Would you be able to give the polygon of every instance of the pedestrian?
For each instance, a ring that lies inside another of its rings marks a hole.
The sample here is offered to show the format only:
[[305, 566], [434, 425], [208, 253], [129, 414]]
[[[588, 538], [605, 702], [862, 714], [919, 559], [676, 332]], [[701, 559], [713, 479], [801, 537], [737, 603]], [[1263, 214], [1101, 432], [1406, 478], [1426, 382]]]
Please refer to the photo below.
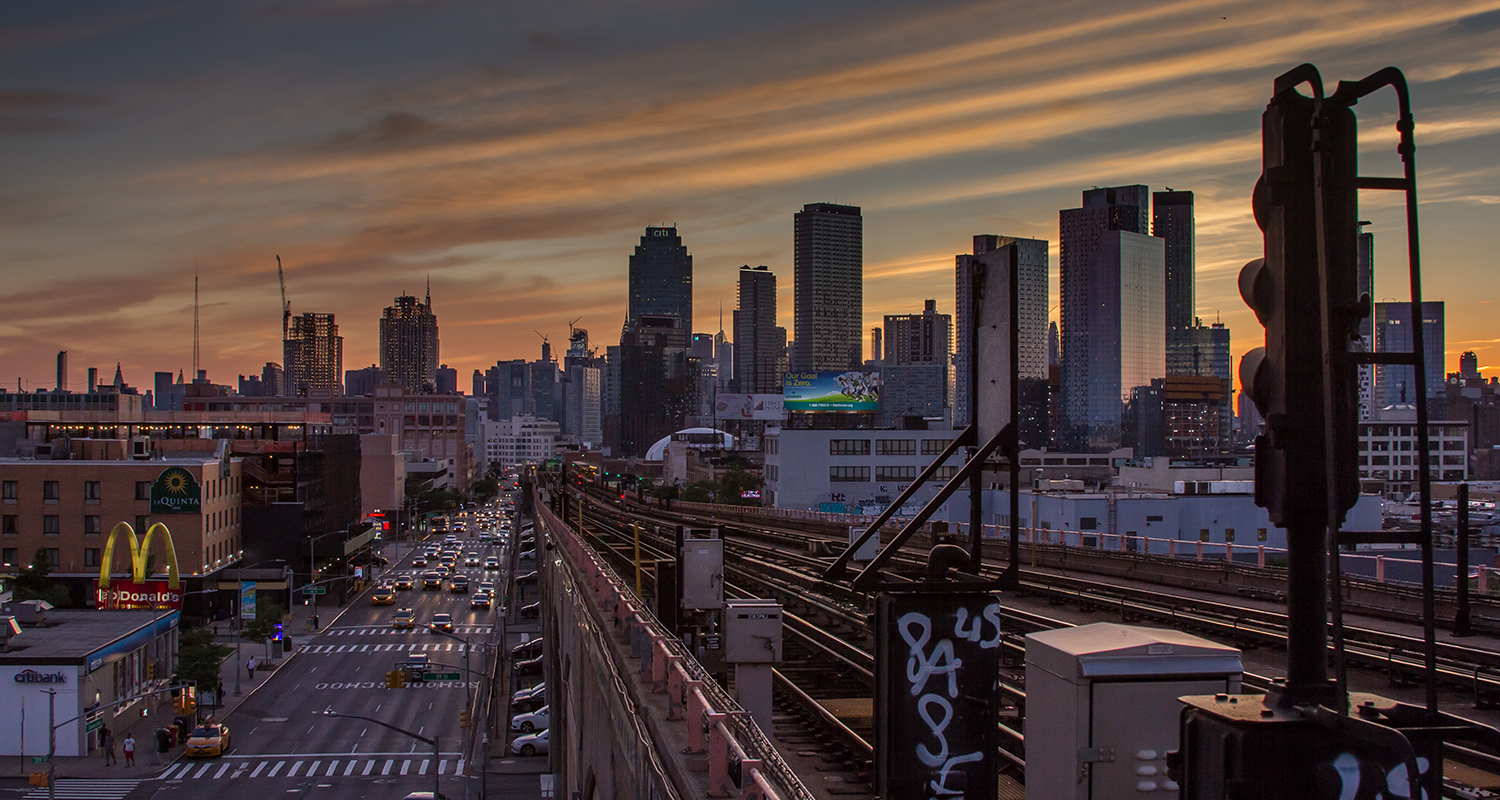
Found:
[[123, 751], [125, 756], [127, 768], [134, 765], [136, 742], [132, 734], [128, 733], [123, 742]]
[[253, 680], [256, 667], [256, 661], [253, 656], [248, 659], [247, 664], [248, 673], [251, 680]]
[[115, 740], [113, 731], [106, 726], [102, 728], [102, 735], [101, 739], [105, 757], [105, 766], [117, 764], [117, 759], [115, 753]]

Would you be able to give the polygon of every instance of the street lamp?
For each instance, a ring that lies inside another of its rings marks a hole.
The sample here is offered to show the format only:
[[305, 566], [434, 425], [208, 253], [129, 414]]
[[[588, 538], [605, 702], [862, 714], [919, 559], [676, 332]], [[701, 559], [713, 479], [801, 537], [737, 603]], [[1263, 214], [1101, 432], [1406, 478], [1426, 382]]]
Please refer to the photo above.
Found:
[[381, 726], [399, 733], [424, 743], [431, 743], [433, 750], [434, 800], [441, 797], [440, 784], [441, 776], [437, 766], [440, 761], [439, 738], [436, 734], [429, 738], [371, 717], [343, 713], [334, 711], [330, 706], [320, 713], [325, 716], [357, 719]]
[[[317, 583], [316, 574], [315, 543], [320, 539], [332, 535], [343, 533], [345, 531], [332, 531], [321, 535], [309, 537], [309, 586]], [[311, 612], [309, 618], [311, 625], [311, 630], [316, 631], [317, 623], [317, 593], [312, 593], [311, 598]]]
[[[242, 638], [243, 613], [242, 602], [242, 574], [244, 566], [241, 562], [236, 565], [235, 639], [235, 674], [236, 678], [235, 687], [235, 696], [242, 696], [241, 676], [239, 670], [240, 664], [240, 646]], [[251, 565], [252, 568], [271, 563], [285, 563], [285, 559], [272, 559], [258, 562]]]

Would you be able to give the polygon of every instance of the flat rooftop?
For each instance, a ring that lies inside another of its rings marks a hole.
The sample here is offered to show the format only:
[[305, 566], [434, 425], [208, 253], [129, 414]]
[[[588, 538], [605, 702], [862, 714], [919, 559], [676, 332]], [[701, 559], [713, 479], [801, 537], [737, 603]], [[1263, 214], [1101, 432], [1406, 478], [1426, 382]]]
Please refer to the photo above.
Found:
[[111, 611], [107, 610], [52, 609], [46, 612], [46, 625], [39, 628], [22, 624], [22, 633], [12, 638], [4, 652], [0, 652], [0, 664], [82, 664], [90, 655], [136, 633], [148, 631], [154, 620], [159, 619], [158, 627], [164, 630], [175, 624], [176, 611], [156, 612], [148, 610]]

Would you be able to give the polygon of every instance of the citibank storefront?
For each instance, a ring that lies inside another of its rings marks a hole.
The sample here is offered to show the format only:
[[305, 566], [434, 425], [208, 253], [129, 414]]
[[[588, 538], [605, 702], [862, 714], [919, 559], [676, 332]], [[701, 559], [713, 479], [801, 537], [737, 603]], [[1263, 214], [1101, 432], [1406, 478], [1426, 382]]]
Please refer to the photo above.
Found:
[[97, 747], [102, 726], [118, 729], [139, 718], [148, 705], [141, 699], [110, 708], [116, 702], [165, 684], [175, 664], [178, 612], [49, 610], [44, 623], [23, 627], [22, 633], [11, 638], [7, 651], [0, 654], [0, 707], [10, 712], [0, 719], [0, 756], [40, 756], [48, 753], [49, 700], [57, 726], [56, 751], [57, 756], [84, 756]]

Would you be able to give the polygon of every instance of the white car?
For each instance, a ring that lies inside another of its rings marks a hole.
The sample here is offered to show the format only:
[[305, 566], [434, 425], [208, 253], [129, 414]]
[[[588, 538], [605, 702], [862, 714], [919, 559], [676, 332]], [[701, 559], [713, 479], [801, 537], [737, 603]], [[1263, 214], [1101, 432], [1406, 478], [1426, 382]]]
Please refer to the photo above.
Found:
[[517, 737], [512, 743], [511, 747], [513, 754], [529, 757], [535, 755], [544, 755], [549, 753], [549, 730], [543, 730], [536, 733]]
[[545, 695], [545, 682], [540, 682], [526, 689], [517, 690], [512, 697], [513, 701], [527, 699]]
[[526, 733], [549, 728], [549, 706], [544, 706], [535, 711], [525, 714], [516, 715], [511, 721], [511, 730]]

